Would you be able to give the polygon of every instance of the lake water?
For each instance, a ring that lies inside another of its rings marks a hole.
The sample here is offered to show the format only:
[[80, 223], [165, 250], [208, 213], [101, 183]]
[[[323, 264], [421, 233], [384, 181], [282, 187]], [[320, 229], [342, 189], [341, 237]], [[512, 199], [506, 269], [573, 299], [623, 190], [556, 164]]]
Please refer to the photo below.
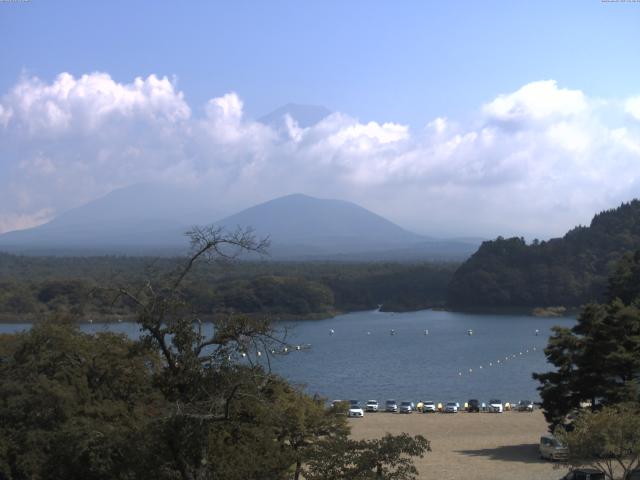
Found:
[[[311, 344], [311, 348], [272, 357], [272, 369], [294, 383], [303, 384], [309, 394], [317, 393], [329, 399], [379, 399], [453, 401], [463, 402], [473, 397], [485, 401], [495, 397], [507, 402], [523, 399], [538, 400], [537, 383], [531, 377], [532, 372], [542, 372], [550, 369], [543, 352], [550, 334], [550, 328], [555, 325], [572, 326], [576, 320], [572, 318], [539, 318], [521, 315], [484, 315], [425, 310], [406, 313], [360, 312], [337, 316], [331, 319], [280, 323], [280, 327], [287, 329], [287, 341], [291, 344]], [[86, 324], [81, 327], [83, 331], [92, 332], [107, 330], [121, 332], [135, 338], [140, 331], [135, 323], [115, 324]], [[29, 328], [26, 324], [0, 324], [0, 332], [11, 332]]]

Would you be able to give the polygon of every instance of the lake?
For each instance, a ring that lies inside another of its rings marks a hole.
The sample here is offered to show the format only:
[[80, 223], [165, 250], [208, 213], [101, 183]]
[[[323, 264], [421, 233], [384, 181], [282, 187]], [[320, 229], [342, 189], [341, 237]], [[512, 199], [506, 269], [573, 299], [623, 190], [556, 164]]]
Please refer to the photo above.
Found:
[[[406, 313], [360, 312], [342, 315], [329, 319], [278, 323], [279, 328], [287, 329], [287, 341], [291, 344], [311, 344], [311, 349], [291, 352], [287, 355], [276, 355], [272, 360], [272, 369], [294, 383], [304, 385], [309, 395], [317, 393], [329, 399], [376, 399], [452, 401], [463, 402], [473, 397], [487, 402], [491, 397], [513, 402], [522, 399], [538, 400], [537, 383], [531, 377], [532, 372], [543, 372], [550, 369], [543, 352], [553, 325], [573, 326], [575, 318], [540, 318], [523, 315], [488, 315], [426, 310]], [[135, 338], [138, 334], [138, 326], [132, 323], [98, 324], [82, 324], [81, 329], [87, 332], [106, 330], [121, 332]], [[28, 324], [2, 324], [0, 328], [2, 333], [30, 328]]]

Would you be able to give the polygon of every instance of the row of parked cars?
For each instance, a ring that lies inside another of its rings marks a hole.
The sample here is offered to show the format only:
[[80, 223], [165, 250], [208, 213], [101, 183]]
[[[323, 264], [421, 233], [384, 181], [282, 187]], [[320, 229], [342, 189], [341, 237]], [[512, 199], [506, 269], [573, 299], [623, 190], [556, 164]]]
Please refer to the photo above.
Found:
[[[387, 400], [383, 407], [379, 404], [377, 400], [368, 400], [363, 407], [359, 400], [349, 400], [348, 416], [353, 417], [363, 417], [365, 412], [373, 412], [384, 411], [394, 413], [412, 413], [415, 411], [423, 413], [441, 412], [448, 413], [456, 413], [462, 409], [458, 402], [449, 402], [444, 404], [431, 401], [421, 401], [416, 404], [411, 401], [403, 401], [399, 403], [395, 400]], [[488, 403], [482, 402], [476, 399], [471, 399], [463, 405], [463, 410], [470, 412], [479, 412], [483, 411], [497, 413], [501, 413], [512, 408], [510, 403], [504, 403], [498, 399], [491, 399]], [[526, 400], [522, 400], [514, 405], [513, 409], [520, 411], [533, 411], [534, 407], [533, 402]]]

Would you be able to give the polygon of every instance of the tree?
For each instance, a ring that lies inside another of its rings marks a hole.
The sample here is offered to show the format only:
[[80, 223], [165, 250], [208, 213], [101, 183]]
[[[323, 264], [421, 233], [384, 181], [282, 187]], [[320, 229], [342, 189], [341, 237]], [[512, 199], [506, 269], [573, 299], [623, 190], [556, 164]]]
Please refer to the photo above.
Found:
[[0, 478], [79, 479], [136, 478], [137, 466], [129, 453], [131, 446], [137, 444], [150, 420], [162, 410], [163, 400], [152, 384], [153, 372], [161, 367], [158, 355], [123, 336], [110, 333], [84, 334], [71, 324], [44, 322], [23, 333], [4, 336], [0, 348]]
[[640, 409], [637, 403], [607, 407], [598, 412], [585, 411], [581, 412], [574, 422], [571, 431], [567, 431], [561, 427], [556, 428], [556, 435], [568, 448], [568, 462], [573, 466], [589, 466], [602, 472], [610, 480], [626, 480], [630, 472], [640, 466]]
[[413, 480], [417, 478], [418, 472], [413, 462], [414, 457], [422, 458], [426, 452], [431, 451], [429, 441], [420, 435], [412, 437], [405, 433], [395, 436], [388, 434], [378, 439], [357, 441], [342, 437], [328, 439], [321, 442], [309, 462], [304, 477], [310, 480], [324, 480], [328, 479], [345, 480], [372, 480], [376, 479], [399, 480]]
[[[636, 276], [626, 273], [640, 268], [640, 255], [624, 257], [610, 283], [609, 291], [613, 295], [607, 304], [590, 304], [583, 309], [575, 326], [570, 329], [556, 327], [545, 351], [548, 361], [556, 367], [555, 371], [544, 373], [536, 373], [532, 376], [541, 383], [539, 389], [546, 418], [552, 428], [564, 422], [566, 415], [585, 401], [590, 402], [592, 409], [623, 402], [637, 402], [640, 397], [639, 381], [640, 377], [640, 297], [627, 295], [639, 287], [635, 286]], [[626, 302], [617, 297], [617, 292], [625, 293]], [[634, 262], [630, 267], [626, 262]]]

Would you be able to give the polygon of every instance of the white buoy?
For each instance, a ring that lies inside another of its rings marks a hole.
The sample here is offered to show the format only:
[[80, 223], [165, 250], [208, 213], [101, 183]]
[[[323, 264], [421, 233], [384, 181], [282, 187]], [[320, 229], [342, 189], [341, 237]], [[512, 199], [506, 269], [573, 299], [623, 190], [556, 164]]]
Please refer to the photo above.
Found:
[[473, 371], [473, 369], [471, 368], [469, 368], [469, 373], [472, 373]]
[[301, 350], [301, 346], [299, 345], [297, 345], [296, 348], [296, 350], [299, 350], [297, 351]]
[[482, 364], [481, 366], [479, 366], [480, 369], [484, 369], [483, 368]]
[[395, 335], [396, 333], [394, 329], [391, 329], [390, 331], [390, 335]]
[[458, 372], [458, 375], [461, 376], [462, 376], [462, 372]]
[[429, 330], [427, 329], [424, 330], [424, 335], [429, 335]]
[[288, 352], [288, 348], [286, 347], [284, 347], [283, 350], [283, 352], [287, 353]]
[[473, 335], [473, 330], [471, 329], [470, 328], [467, 332], [467, 333], [469, 336]]
[[491, 361], [489, 364], [490, 368], [493, 364]]
[[536, 329], [535, 331], [535, 335], [538, 336], [539, 334], [539, 329]]
[[367, 331], [367, 335], [371, 335], [371, 332], [369, 331]]
[[262, 352], [258, 351], [257, 354], [257, 355], [259, 358], [262, 354]]
[[331, 334], [329, 335], [333, 335], [335, 332], [335, 330], [334, 329], [330, 329], [329, 333]]
[[244, 359], [247, 355], [246, 353], [242, 352], [241, 355]]

